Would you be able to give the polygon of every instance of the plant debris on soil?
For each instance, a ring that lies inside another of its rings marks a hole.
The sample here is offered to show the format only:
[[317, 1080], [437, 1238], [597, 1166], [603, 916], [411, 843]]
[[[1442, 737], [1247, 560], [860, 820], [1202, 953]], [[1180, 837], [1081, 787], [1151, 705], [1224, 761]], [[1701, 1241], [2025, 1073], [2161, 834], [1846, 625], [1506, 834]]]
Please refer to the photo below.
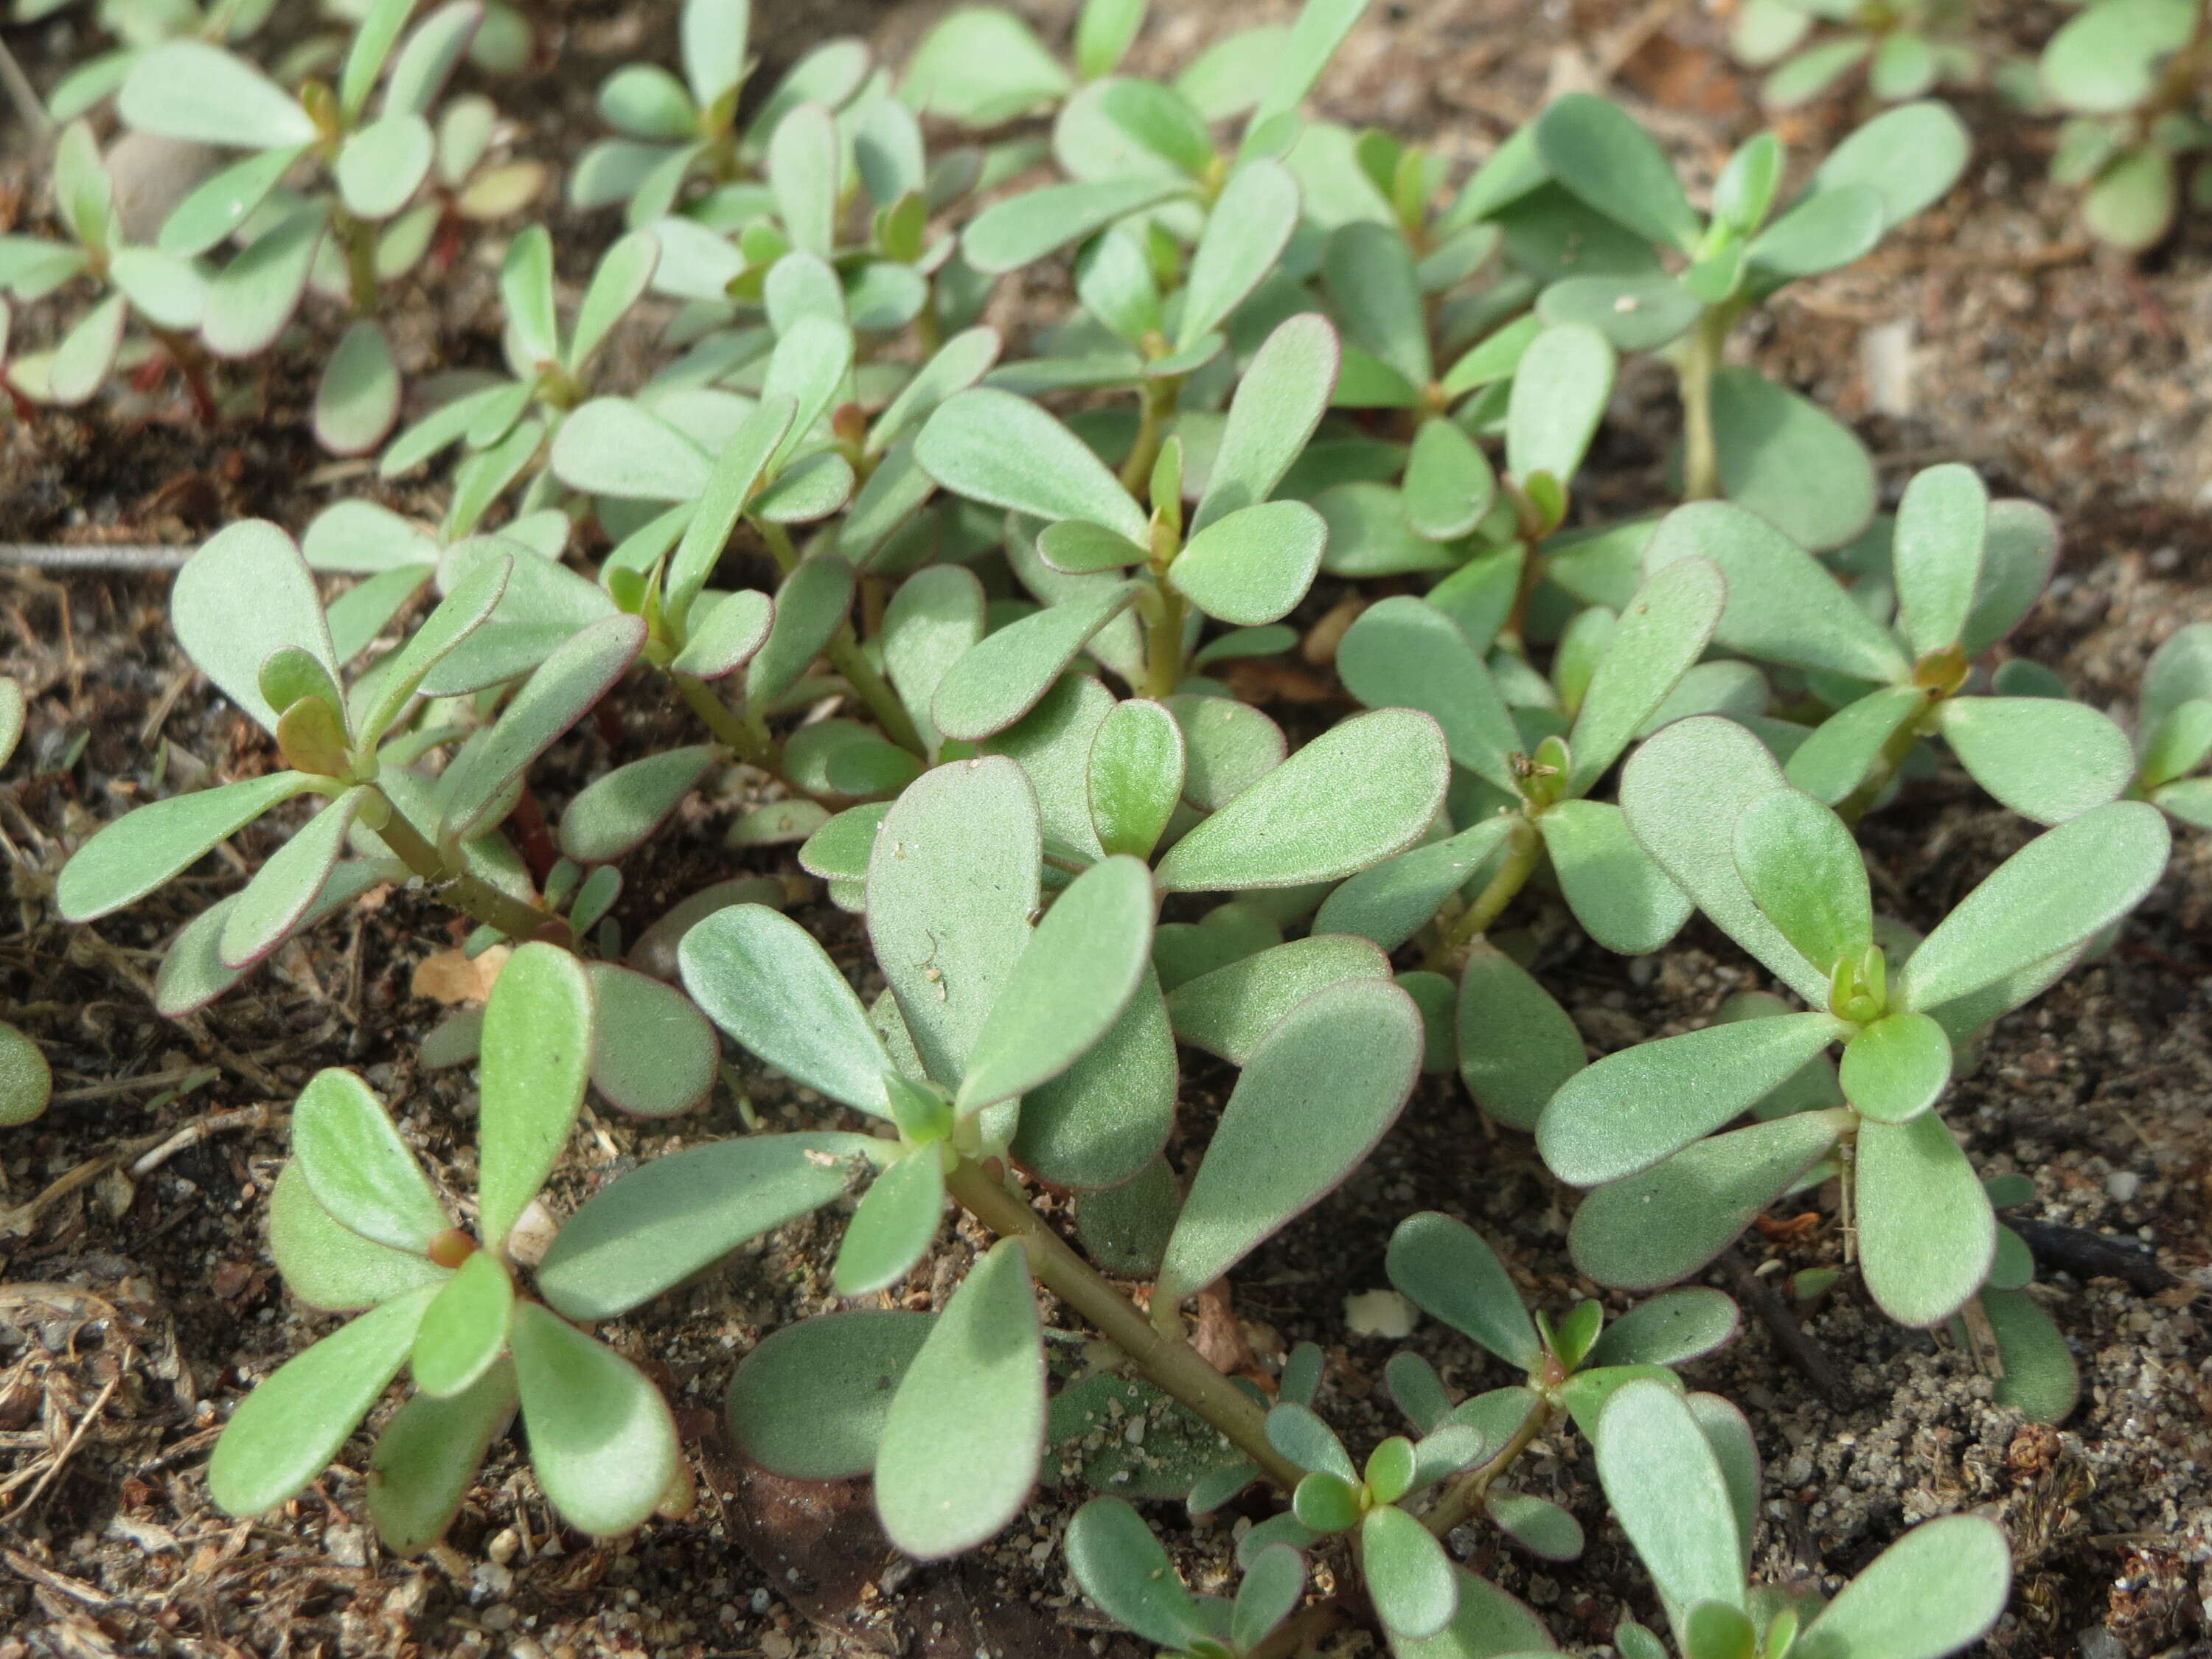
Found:
[[[1057, 1545], [1080, 1486], [1048, 1486], [1012, 1528], [972, 1557], [925, 1567], [895, 1557], [860, 1484], [793, 1483], [744, 1465], [721, 1425], [732, 1367], [763, 1334], [832, 1304], [825, 1263], [836, 1219], [807, 1218], [605, 1334], [668, 1390], [702, 1486], [696, 1511], [612, 1543], [569, 1532], [548, 1511], [514, 1444], [496, 1449], [447, 1541], [417, 1561], [387, 1558], [364, 1518], [361, 1445], [281, 1512], [235, 1522], [210, 1506], [199, 1471], [227, 1414], [256, 1382], [331, 1324], [283, 1296], [263, 1231], [292, 1096], [322, 1066], [359, 1068], [450, 1193], [473, 1185], [472, 1077], [420, 1069], [416, 1048], [447, 1010], [416, 976], [463, 929], [415, 895], [386, 894], [323, 926], [202, 1016], [164, 1022], [147, 996], [161, 945], [274, 843], [261, 830], [132, 911], [73, 931], [54, 916], [51, 885], [70, 848], [150, 790], [264, 770], [268, 747], [174, 650], [160, 574], [42, 570], [15, 561], [0, 575], [7, 665], [32, 698], [32, 723], [0, 816], [15, 928], [0, 940], [0, 1014], [36, 1036], [56, 1070], [53, 1109], [0, 1141], [0, 1659], [40, 1655], [860, 1655], [1003, 1659], [1144, 1652], [1073, 1590]], [[1984, 1174], [2024, 1173], [2044, 1297], [2082, 1370], [2082, 1402], [2056, 1430], [1999, 1407], [1970, 1352], [1876, 1315], [1850, 1279], [1822, 1302], [1789, 1304], [1790, 1274], [1843, 1259], [1839, 1220], [1819, 1211], [1765, 1223], [1706, 1276], [1746, 1304], [1741, 1337], [1686, 1376], [1745, 1407], [1765, 1459], [1757, 1576], [1835, 1587], [1912, 1522], [1971, 1508], [2004, 1523], [2018, 1563], [2013, 1605], [1983, 1652], [2105, 1659], [2212, 1652], [2212, 1350], [2201, 1304], [2212, 1283], [2212, 843], [2185, 833], [2170, 871], [2112, 951], [1999, 1025], [1949, 1115]], [[2212, 216], [2199, 213], [2138, 268], [2081, 240], [2068, 195], [2043, 181], [2050, 131], [1969, 94], [1978, 159], [1954, 195], [1860, 267], [1792, 288], [1749, 343], [1761, 364], [1857, 425], [1893, 489], [1912, 467], [1955, 459], [2056, 511], [2068, 537], [2059, 578], [2013, 647], [2118, 708], [2166, 634], [2212, 615]], [[1711, 15], [1669, 0], [1377, 0], [1321, 87], [1324, 112], [1433, 145], [1464, 168], [1559, 90], [1602, 85], [1706, 173], [1759, 120]], [[1567, 1267], [1562, 1196], [1522, 1135], [1468, 1133], [1474, 1112], [1456, 1079], [1430, 1079], [1364, 1170], [1249, 1262], [1206, 1322], [1214, 1352], [1263, 1373], [1299, 1340], [1330, 1356], [1320, 1407], [1358, 1451], [1396, 1431], [1373, 1306], [1391, 1225], [1419, 1207], [1465, 1216], [1497, 1243], [1536, 1306], [1599, 1293]], [[293, 529], [351, 492], [435, 516], [435, 487], [386, 484], [313, 450], [303, 355], [249, 384], [258, 415], [208, 431], [166, 390], [0, 429], [0, 543], [188, 546], [232, 519], [264, 515]], [[1532, 908], [1547, 978], [1598, 1052], [1697, 1024], [1761, 976], [1702, 923], [1661, 957], [1623, 961], [1557, 929]], [[1471, 1529], [1455, 1547], [1542, 1612], [1563, 1644], [1599, 1648], [1623, 1613], [1656, 1620], [1653, 1594], [1604, 1513], [1586, 1446], [1562, 1431], [1524, 1458], [1520, 1484], [1568, 1506], [1591, 1531], [1581, 1564], [1548, 1565]], [[520, 152], [560, 161], [597, 131], [591, 90], [616, 62], [668, 52], [674, 8], [633, 0], [557, 0], [539, 9], [545, 67], [493, 90], [521, 123]], [[1882, 907], [1924, 927], [2028, 836], [2028, 827], [1952, 777], [1869, 820], [1867, 838]], [[626, 867], [625, 936], [706, 883], [744, 872], [781, 878], [808, 926], [852, 966], [866, 945], [782, 848], [726, 851], [720, 836], [750, 785], [735, 776]], [[587, 1110], [552, 1197], [567, 1207], [638, 1161], [767, 1119], [826, 1123], [825, 1103], [742, 1059], [708, 1109], [672, 1122]], [[1626, 374], [1586, 491], [1605, 514], [1655, 504], [1672, 411], [1665, 376], [1646, 363]], [[410, 373], [494, 359], [494, 238], [410, 301]], [[866, 33], [896, 60], [940, 6], [788, 0], [756, 8], [770, 70], [831, 33]], [[678, 738], [684, 716], [634, 689], [551, 756], [539, 787], [557, 798], [608, 763]], [[1132, 66], [1176, 65], [1222, 32], [1291, 12], [1290, 0], [1159, 5]], [[1172, 1538], [1194, 1589], [1229, 1588], [1232, 1538], [1265, 1510], [1255, 1498]], [[1454, 1334], [1425, 1322], [1406, 1340], [1462, 1393], [1513, 1380]], [[887, 1302], [937, 1306], [984, 1240], [962, 1229]], [[46, 81], [91, 46], [68, 12], [9, 39]], [[1304, 721], [1333, 714], [1321, 679], [1255, 673], [1239, 690]], [[566, 276], [585, 271], [613, 228], [548, 202]], [[1187, 1073], [1181, 1133], [1200, 1146], [1218, 1092], [1202, 1062]], [[36, 195], [21, 149], [0, 158], [0, 226]], [[2066, 12], [2008, 4], [1992, 21], [2032, 47]], [[1790, 118], [1792, 143], [1817, 149], [1850, 122], [1838, 108]], [[994, 319], [1018, 330], [1054, 301], [1033, 277]], [[1073, 5], [1018, 7], [1062, 40]], [[1372, 1653], [1372, 1638], [1347, 1624], [1323, 1650]]]

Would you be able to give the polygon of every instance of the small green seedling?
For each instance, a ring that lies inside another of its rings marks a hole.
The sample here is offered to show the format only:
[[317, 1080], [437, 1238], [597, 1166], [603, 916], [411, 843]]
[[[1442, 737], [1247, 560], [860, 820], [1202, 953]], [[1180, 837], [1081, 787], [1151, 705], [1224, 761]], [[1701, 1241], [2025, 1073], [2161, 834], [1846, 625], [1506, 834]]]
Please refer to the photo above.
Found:
[[1729, 47], [1740, 63], [1767, 71], [1760, 85], [1760, 100], [1769, 110], [1793, 110], [1829, 94], [1861, 70], [1867, 96], [1883, 105], [1918, 99], [1943, 88], [1971, 88], [1981, 79], [1984, 55], [1972, 38], [1972, 9], [1967, 0], [1744, 0], [1731, 21]]
[[635, 1365], [519, 1287], [508, 1237], [557, 1162], [580, 1106], [592, 1052], [593, 995], [580, 963], [553, 945], [530, 945], [507, 963], [484, 1012], [477, 1213], [473, 1233], [458, 1229], [377, 1097], [350, 1072], [321, 1072], [298, 1100], [293, 1121], [294, 1152], [272, 1198], [272, 1248], [289, 1288], [309, 1305], [360, 1316], [288, 1362], [258, 1386], [227, 1423], [208, 1470], [210, 1495], [229, 1514], [252, 1516], [284, 1502], [320, 1475], [404, 1368], [415, 1392], [380, 1432], [368, 1464], [368, 1509], [388, 1548], [416, 1554], [442, 1537], [491, 1444], [519, 1411], [526, 1429], [532, 1467], [547, 1498], [571, 1525], [601, 1536], [629, 1532], [655, 1513], [688, 1510], [692, 1490], [666, 1401]]
[[[374, 319], [390, 283], [425, 251], [424, 221], [405, 215], [437, 163], [439, 143], [431, 113], [485, 15], [475, 0], [452, 0], [407, 29], [416, 0], [379, 0], [362, 15], [333, 82], [310, 78], [294, 94], [226, 47], [202, 40], [172, 40], [143, 52], [128, 69], [116, 102], [126, 126], [157, 137], [246, 151], [185, 196], [160, 228], [158, 249], [179, 261], [196, 261], [236, 239], [240, 250], [206, 282], [197, 321], [200, 340], [218, 358], [250, 358], [270, 349], [294, 317], [312, 285], [343, 296], [355, 319], [325, 366], [315, 399], [315, 428], [325, 445], [342, 453], [365, 453], [389, 431], [400, 410], [400, 377], [388, 338]], [[316, 185], [304, 192], [291, 180], [312, 167]]]
[[1972, 469], [1952, 464], [1920, 471], [1908, 484], [1887, 541], [1854, 556], [1863, 574], [1848, 592], [1812, 558], [1754, 515], [1727, 504], [1692, 504], [1663, 519], [1644, 550], [1644, 567], [1660, 570], [1678, 559], [1710, 558], [1727, 575], [1729, 603], [1713, 636], [1722, 647], [1803, 673], [1810, 690], [1837, 710], [1808, 735], [1787, 727], [1761, 728], [1787, 743], [1786, 769], [1791, 781], [1854, 821], [1884, 795], [1917, 743], [1938, 736], [1972, 779], [2005, 805], [2042, 823], [2059, 823], [2121, 796], [2136, 769], [2125, 734], [2099, 710], [2058, 697], [1987, 695], [1973, 677], [1974, 664], [2027, 616], [2042, 593], [2057, 553], [2057, 532], [2047, 514], [2027, 502], [1991, 501]]
[[[2005, 1534], [1996, 1523], [1977, 1516], [1949, 1516], [1905, 1533], [1830, 1601], [1747, 1582], [1760, 1491], [1759, 1459], [1749, 1425], [1735, 1407], [1711, 1394], [1680, 1395], [1652, 1380], [1623, 1385], [1601, 1409], [1595, 1435], [1597, 1469], [1608, 1500], [1656, 1586], [1678, 1651], [1686, 1659], [1940, 1659], [1973, 1643], [1994, 1624], [2008, 1600], [2011, 1573]], [[1660, 1638], [1631, 1620], [1614, 1632], [1614, 1646], [1625, 1659], [1667, 1659]]]
[[2212, 624], [2197, 623], [2176, 630], [2154, 655], [2144, 674], [2136, 722], [2136, 768], [2129, 793], [2151, 802], [2182, 823], [2198, 828], [2212, 827], [2212, 779], [2205, 775], [2208, 759], [2212, 759]]
[[[857, 40], [834, 40], [814, 48], [792, 66], [743, 129], [737, 123], [737, 108], [755, 61], [749, 54], [750, 0], [684, 0], [679, 24], [683, 76], [653, 64], [626, 64], [601, 83], [597, 100], [603, 118], [622, 136], [594, 143], [580, 155], [568, 185], [571, 204], [586, 210], [622, 204], [632, 228], [647, 226], [676, 209], [690, 181], [701, 176], [724, 189], [743, 191], [746, 178], [764, 161], [771, 138], [787, 113], [805, 102], [837, 111], [860, 91], [869, 73], [869, 53]], [[711, 194], [700, 210], [716, 211]]]
[[113, 186], [88, 122], [79, 118], [64, 129], [57, 143], [52, 174], [56, 209], [66, 240], [26, 235], [0, 236], [0, 286], [21, 302], [36, 301], [85, 277], [105, 291], [50, 350], [18, 356], [7, 362], [8, 384], [30, 400], [68, 408], [94, 398], [121, 362], [144, 356], [148, 347], [129, 343], [126, 325], [134, 319], [179, 373], [203, 419], [213, 418], [216, 408], [207, 375], [207, 357], [192, 337], [202, 323], [208, 290], [208, 273], [200, 263], [154, 246], [128, 245], [115, 204]]
[[1581, 321], [1602, 331], [1625, 350], [1672, 349], [1684, 410], [1683, 495], [1692, 500], [1723, 495], [1764, 516], [1805, 547], [1840, 546], [1863, 529], [1875, 506], [1872, 465], [1851, 434], [1809, 403], [1748, 369], [1723, 367], [1723, 345], [1738, 320], [1790, 282], [1850, 264], [1946, 192], [1964, 169], [1969, 141], [1964, 126], [1947, 106], [1931, 100], [1906, 104], [1869, 120], [1824, 159], [1804, 189], [1777, 213], [1785, 157], [1778, 137], [1765, 132], [1739, 149], [1716, 182], [1709, 217], [1692, 208], [1659, 146], [1621, 109], [1591, 94], [1560, 98], [1491, 161], [1492, 215], [1521, 239], [1555, 248], [1553, 275], [1537, 301], [1537, 313], [1552, 322]]
[[[2139, 902], [2164, 869], [2171, 837], [2158, 811], [2138, 801], [2095, 806], [2041, 836], [1999, 867], [1898, 963], [1875, 939], [1865, 866], [1841, 818], [1787, 780], [1754, 736], [1719, 718], [1700, 716], [1670, 726], [1638, 750], [1623, 775], [1622, 805], [1638, 840], [1708, 916], [1808, 1004], [1813, 1012], [1730, 1022], [1628, 1048], [1576, 1073], [1555, 1093], [1537, 1125], [1538, 1146], [1555, 1174], [1593, 1191], [1577, 1212], [1569, 1241], [1578, 1264], [1602, 1282], [1638, 1288], [1671, 1283], [1705, 1264], [1774, 1199], [1808, 1182], [1839, 1176], [1863, 1276], [1877, 1302], [1902, 1323], [1933, 1325], [1955, 1314], [1990, 1275], [1998, 1233], [1980, 1184], [1935, 1107], [1949, 1084], [1959, 1045], [2053, 982], [2093, 940]], [[1715, 1135], [1838, 1042], [1842, 1105], [1820, 1106]]]
[[2094, 0], [2051, 37], [2039, 59], [2040, 93], [2067, 114], [2050, 162], [2052, 179], [2082, 190], [2082, 222], [2094, 237], [2129, 252], [2142, 252], [2166, 239], [2184, 199], [2200, 206], [2212, 195], [2212, 167], [2196, 158], [2212, 147], [2212, 120], [2208, 120], [2208, 53], [2212, 52], [2202, 9], [2191, 0]]

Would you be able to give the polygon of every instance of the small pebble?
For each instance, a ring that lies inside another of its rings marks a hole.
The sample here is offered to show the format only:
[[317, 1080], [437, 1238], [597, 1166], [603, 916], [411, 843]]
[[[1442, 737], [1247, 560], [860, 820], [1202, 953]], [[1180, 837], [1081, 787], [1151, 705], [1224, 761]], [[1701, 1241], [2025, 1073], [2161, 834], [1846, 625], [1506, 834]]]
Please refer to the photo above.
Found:
[[2141, 1177], [2131, 1170], [2117, 1170], [2107, 1176], [2105, 1183], [2105, 1190], [2108, 1197], [2117, 1203], [2127, 1203], [2135, 1198], [2141, 1186]]
[[1344, 1308], [1347, 1327], [1356, 1334], [1395, 1340], [1410, 1336], [1418, 1321], [1418, 1312], [1407, 1298], [1394, 1290], [1379, 1289], [1345, 1297]]

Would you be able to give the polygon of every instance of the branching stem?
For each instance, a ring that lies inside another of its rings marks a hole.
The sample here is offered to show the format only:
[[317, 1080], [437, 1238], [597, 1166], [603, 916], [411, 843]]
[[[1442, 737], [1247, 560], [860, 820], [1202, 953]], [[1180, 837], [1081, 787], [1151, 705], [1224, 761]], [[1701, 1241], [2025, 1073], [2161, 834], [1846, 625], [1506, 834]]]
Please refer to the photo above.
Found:
[[726, 745], [738, 758], [779, 780], [784, 779], [780, 750], [757, 720], [743, 716], [726, 704], [708, 685], [693, 676], [672, 673], [671, 678], [683, 699], [718, 740]]
[[1721, 476], [1712, 416], [1711, 386], [1733, 315], [1728, 307], [1708, 307], [1685, 342], [1676, 361], [1679, 392], [1684, 415], [1683, 495], [1691, 501], [1716, 498], [1721, 494]]
[[1540, 1400], [1529, 1412], [1521, 1427], [1496, 1455], [1455, 1477], [1422, 1520], [1431, 1534], [1442, 1539], [1473, 1516], [1492, 1485], [1532, 1443], [1549, 1428], [1556, 1415], [1556, 1407]]
[[394, 806], [390, 809], [388, 820], [375, 831], [386, 846], [422, 880], [434, 896], [521, 943], [528, 941], [552, 918], [545, 912], [505, 894], [471, 872], [452, 869], [435, 847]]
[[1141, 696], [1161, 701], [1172, 694], [1182, 678], [1188, 605], [1183, 596], [1164, 579], [1155, 585], [1159, 603], [1157, 614], [1146, 621], [1145, 628], [1146, 669]]
[[1218, 1371], [1188, 1343], [1160, 1334], [1141, 1311], [1077, 1254], [1022, 1200], [972, 1161], [962, 1160], [947, 1177], [947, 1188], [954, 1200], [997, 1235], [1022, 1239], [1035, 1278], [1073, 1308], [1130, 1358], [1156, 1385], [1216, 1428], [1287, 1492], [1294, 1488], [1304, 1472], [1267, 1441], [1265, 1409]]
[[842, 625], [826, 649], [830, 662], [868, 708], [891, 741], [927, 762], [928, 750], [903, 703], [861, 647], [849, 622]]
[[332, 228], [346, 258], [351, 307], [357, 315], [367, 316], [377, 310], [382, 291], [375, 264], [375, 238], [374, 228], [338, 204], [333, 210]]
[[1430, 965], [1437, 968], [1457, 968], [1474, 943], [1492, 926], [1534, 873], [1542, 858], [1543, 842], [1532, 820], [1524, 816], [1519, 817], [1510, 830], [1504, 861], [1466, 912], [1455, 921], [1437, 948]]
[[1119, 478], [1126, 489], [1141, 501], [1146, 496], [1182, 384], [1179, 377], [1145, 380], [1140, 394], [1140, 424], [1135, 442], [1121, 469]]

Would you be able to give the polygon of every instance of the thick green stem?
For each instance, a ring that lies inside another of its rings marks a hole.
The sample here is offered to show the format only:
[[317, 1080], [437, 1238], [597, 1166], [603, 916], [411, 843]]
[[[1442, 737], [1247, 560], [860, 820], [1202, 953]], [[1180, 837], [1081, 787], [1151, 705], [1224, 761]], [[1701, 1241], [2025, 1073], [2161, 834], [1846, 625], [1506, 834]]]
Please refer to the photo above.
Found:
[[1146, 380], [1140, 394], [1140, 424], [1135, 442], [1120, 472], [1120, 480], [1127, 489], [1141, 500], [1145, 498], [1176, 404], [1181, 382], [1179, 378]]
[[1846, 825], [1855, 829], [1889, 784], [1920, 735], [1920, 727], [1928, 708], [1924, 704], [1919, 712], [1902, 722], [1886, 741], [1863, 781], [1834, 809]]
[[1512, 1438], [1493, 1456], [1455, 1478], [1422, 1520], [1435, 1536], [1443, 1538], [1474, 1515], [1492, 1486], [1551, 1425], [1557, 1413], [1553, 1405], [1539, 1401]]
[[720, 742], [726, 745], [738, 758], [779, 780], [784, 779], [780, 751], [758, 723], [736, 713], [703, 682], [686, 674], [670, 675], [684, 701]]
[[1711, 387], [1732, 316], [1724, 307], [1708, 307], [1684, 343], [1676, 362], [1679, 391], [1684, 414], [1683, 495], [1686, 500], [1711, 499], [1721, 495], [1721, 476], [1712, 417]]
[[396, 807], [390, 807], [388, 820], [375, 830], [386, 847], [423, 881], [434, 896], [519, 941], [528, 941], [552, 918], [549, 914], [508, 896], [466, 870], [452, 870], [436, 848], [419, 833]]
[[1267, 1442], [1265, 1409], [1218, 1371], [1188, 1343], [1163, 1335], [1135, 1306], [1077, 1254], [1023, 1200], [972, 1161], [962, 1160], [947, 1177], [946, 1187], [955, 1200], [997, 1235], [1022, 1239], [1034, 1277], [1071, 1306], [1133, 1362], [1152, 1382], [1213, 1426], [1287, 1492], [1293, 1489], [1304, 1472]]
[[781, 575], [789, 576], [797, 568], [801, 559], [787, 529], [782, 526], [766, 521], [759, 521], [758, 527], [765, 543], [778, 565]]
[[1145, 626], [1146, 672], [1140, 696], [1152, 700], [1164, 700], [1174, 692], [1182, 678], [1188, 606], [1184, 597], [1163, 579], [1156, 586], [1159, 602], [1157, 614]]
[[1524, 816], [1515, 823], [1509, 832], [1505, 860], [1467, 911], [1455, 921], [1435, 951], [1430, 966], [1449, 969], [1460, 967], [1472, 945], [1492, 924], [1535, 872], [1543, 854], [1543, 842], [1533, 822]]
[[866, 702], [887, 736], [895, 743], [927, 762], [928, 750], [903, 703], [860, 647], [851, 623], [844, 623], [826, 649], [830, 661], [856, 694]]
[[332, 227], [346, 258], [351, 307], [358, 315], [367, 316], [377, 310], [381, 291], [375, 263], [375, 235], [374, 228], [339, 206], [334, 209]]

